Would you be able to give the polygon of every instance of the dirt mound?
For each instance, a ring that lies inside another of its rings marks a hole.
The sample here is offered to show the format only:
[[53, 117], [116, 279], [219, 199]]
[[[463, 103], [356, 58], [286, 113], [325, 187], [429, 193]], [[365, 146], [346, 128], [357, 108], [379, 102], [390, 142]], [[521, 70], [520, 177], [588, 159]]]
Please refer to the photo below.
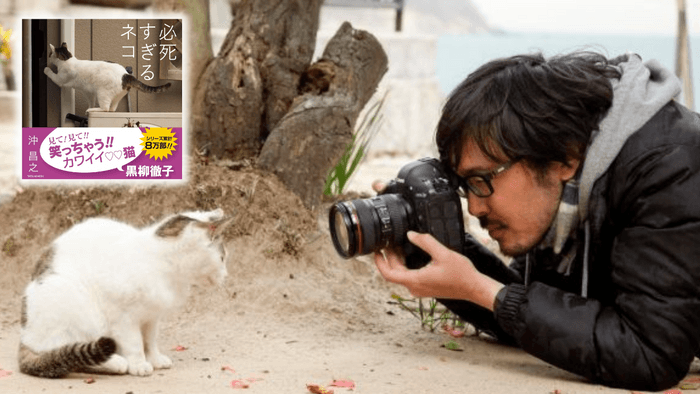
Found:
[[[324, 208], [314, 213], [304, 208], [298, 197], [289, 191], [275, 176], [247, 167], [233, 170], [224, 165], [192, 163], [188, 185], [172, 187], [152, 186], [88, 187], [31, 187], [18, 193], [12, 201], [0, 206], [0, 221], [1, 269], [0, 287], [7, 302], [0, 307], [9, 313], [1, 313], [0, 326], [17, 323], [22, 292], [43, 249], [55, 238], [73, 225], [87, 218], [98, 216], [112, 218], [140, 227], [174, 212], [221, 208], [236, 219], [224, 235], [230, 252], [229, 267], [230, 278], [224, 292], [215, 292], [205, 297], [193, 297], [188, 310], [203, 310], [197, 303], [204, 302], [207, 310], [218, 309], [211, 299], [219, 297], [217, 305], [226, 305], [224, 298], [237, 299], [247, 305], [256, 304], [266, 308], [291, 312], [327, 313], [331, 315], [349, 314], [342, 318], [343, 323], [371, 313], [366, 301], [381, 302], [382, 295], [371, 294], [366, 287], [385, 288], [368, 259], [341, 260], [334, 252], [328, 234]], [[225, 313], [226, 306], [221, 306], [221, 312]]]

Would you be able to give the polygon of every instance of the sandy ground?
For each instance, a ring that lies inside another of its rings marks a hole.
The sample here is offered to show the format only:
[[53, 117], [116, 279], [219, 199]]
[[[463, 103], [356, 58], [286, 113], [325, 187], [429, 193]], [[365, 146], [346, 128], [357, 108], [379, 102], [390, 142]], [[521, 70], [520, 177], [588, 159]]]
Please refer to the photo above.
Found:
[[[384, 283], [368, 257], [346, 260], [338, 258], [329, 239], [325, 210], [311, 213], [301, 208], [299, 202], [274, 177], [251, 170], [233, 171], [224, 167], [193, 162], [190, 185], [176, 188], [16, 188], [16, 180], [11, 178], [6, 141], [11, 141], [12, 128], [0, 128], [0, 193], [15, 195], [0, 206], [0, 362], [0, 393], [109, 393], [122, 394], [169, 393], [229, 393], [241, 390], [253, 393], [309, 393], [308, 384], [322, 385], [336, 393], [608, 393], [631, 393], [599, 386], [549, 365], [517, 349], [505, 347], [470, 331], [465, 337], [455, 339], [440, 329], [434, 332], [422, 329], [418, 320], [391, 299], [393, 292], [409, 298], [405, 290]], [[161, 347], [174, 361], [173, 369], [156, 371], [151, 377], [89, 375], [75, 374], [57, 381], [31, 377], [19, 373], [16, 358], [20, 330], [19, 319], [21, 294], [41, 249], [60, 233], [85, 218], [98, 215], [115, 218], [140, 227], [169, 212], [190, 209], [208, 209], [219, 206], [236, 217], [236, 226], [227, 233], [229, 279], [223, 288], [195, 288], [186, 307], [167, 317], [160, 338]], [[383, 158], [366, 164], [352, 184], [359, 190], [368, 190], [371, 179], [394, 177], [405, 158]], [[336, 379], [351, 380], [356, 386], [352, 389], [328, 386]], [[462, 351], [450, 351], [442, 345], [453, 339]], [[231, 387], [236, 380], [248, 385], [247, 390]], [[96, 212], [94, 201], [104, 202], [104, 209]]]

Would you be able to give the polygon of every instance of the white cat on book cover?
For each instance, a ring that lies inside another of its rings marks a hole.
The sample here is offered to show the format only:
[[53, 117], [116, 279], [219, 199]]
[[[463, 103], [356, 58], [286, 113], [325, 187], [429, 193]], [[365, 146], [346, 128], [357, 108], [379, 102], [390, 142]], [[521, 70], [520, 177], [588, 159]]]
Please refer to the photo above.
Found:
[[[44, 68], [44, 73], [55, 83], [60, 87], [73, 88], [87, 95], [89, 107], [86, 112], [99, 111], [114, 112], [120, 101], [132, 87], [147, 93], [159, 93], [170, 87], [171, 83], [154, 87], [144, 84], [131, 74], [127, 72], [126, 68], [118, 64], [106, 61], [82, 60], [75, 58], [67, 48], [65, 41], [58, 49], [49, 43], [48, 66]], [[51, 66], [55, 66], [57, 71], [52, 70]]]
[[230, 222], [220, 209], [206, 212], [189, 212], [172, 215], [153, 225], [140, 229], [112, 219], [95, 218], [79, 223], [57, 238], [39, 260], [31, 281], [25, 291], [22, 306], [19, 366], [22, 373], [49, 378], [59, 378], [74, 372], [150, 375], [154, 369], [171, 367], [172, 361], [158, 350], [157, 337], [159, 320], [186, 301], [191, 284], [222, 284], [227, 274], [226, 255], [221, 234]]

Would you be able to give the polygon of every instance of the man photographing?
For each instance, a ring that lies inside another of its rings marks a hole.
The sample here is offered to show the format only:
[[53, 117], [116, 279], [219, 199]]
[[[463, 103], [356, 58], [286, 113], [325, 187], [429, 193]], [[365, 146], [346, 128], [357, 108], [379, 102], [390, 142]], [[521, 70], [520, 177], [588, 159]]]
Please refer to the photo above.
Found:
[[429, 234], [408, 233], [409, 240], [432, 256], [431, 264], [415, 271], [405, 268], [402, 255], [389, 249], [375, 255], [376, 266], [387, 280], [405, 286], [416, 297], [436, 297], [461, 318], [551, 364], [609, 386], [654, 391], [672, 387], [685, 376], [695, 355], [700, 353], [700, 117], [673, 100], [680, 90], [680, 81], [654, 61], [644, 63], [634, 54], [609, 60], [596, 53], [578, 52], [546, 59], [540, 54], [519, 56], [491, 61], [467, 77], [450, 95], [437, 128], [436, 140], [441, 161], [449, 168], [468, 203], [469, 212], [476, 217], [505, 254], [514, 257], [509, 269], [477, 269], [470, 259], [443, 246]]

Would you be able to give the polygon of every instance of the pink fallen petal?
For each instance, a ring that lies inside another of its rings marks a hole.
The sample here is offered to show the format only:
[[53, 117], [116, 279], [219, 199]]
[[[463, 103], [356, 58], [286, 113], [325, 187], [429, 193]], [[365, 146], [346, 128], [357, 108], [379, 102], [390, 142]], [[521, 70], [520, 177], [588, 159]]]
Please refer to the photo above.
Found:
[[355, 384], [353, 381], [349, 380], [335, 380], [328, 386], [337, 387], [341, 387], [354, 389], [355, 388]]
[[241, 380], [233, 380], [231, 383], [231, 387], [237, 389], [246, 389], [250, 387], [248, 384]]
[[451, 336], [456, 338], [460, 338], [465, 336], [465, 331], [457, 329], [449, 325], [445, 324], [446, 325], [443, 325], [442, 329]]
[[179, 346], [176, 346], [173, 350], [180, 352], [181, 351], [187, 350], [187, 347], [182, 346], [178, 345]]
[[92, 384], [95, 383], [95, 379], [91, 377], [89, 378], [84, 379], [84, 383], [88, 384]]
[[419, 365], [418, 370], [427, 371], [428, 369], [429, 368], [424, 366], [420, 366]]
[[224, 371], [228, 370], [229, 371], [233, 373], [237, 373], [236, 372], [232, 367], [228, 366], [222, 366], [221, 370]]
[[0, 369], [0, 378], [7, 377], [11, 375], [13, 374], [11, 373], [13, 372]]

